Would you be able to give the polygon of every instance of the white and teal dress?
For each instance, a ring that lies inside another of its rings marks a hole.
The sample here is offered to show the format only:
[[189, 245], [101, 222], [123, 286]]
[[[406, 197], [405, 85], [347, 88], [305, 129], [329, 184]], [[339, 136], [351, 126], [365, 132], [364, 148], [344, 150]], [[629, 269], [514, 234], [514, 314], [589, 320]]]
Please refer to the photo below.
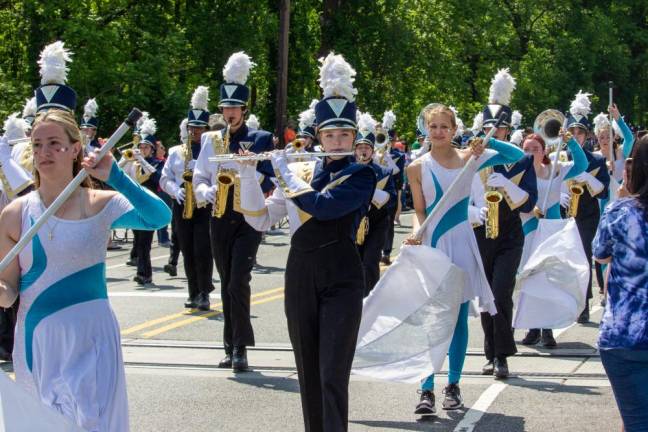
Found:
[[[16, 382], [42, 401], [89, 431], [129, 431], [127, 397], [118, 323], [108, 300], [106, 281], [106, 244], [109, 231], [116, 228], [142, 229], [155, 230], [169, 223], [171, 216], [170, 210], [158, 197], [133, 182], [114, 163], [107, 183], [119, 193], [112, 197], [100, 212], [86, 219], [70, 220], [51, 217], [18, 257], [21, 273], [19, 290], [20, 304], [15, 334], [13, 357]], [[43, 213], [45, 209], [38, 192], [34, 191], [22, 198], [22, 234], [26, 232]]]

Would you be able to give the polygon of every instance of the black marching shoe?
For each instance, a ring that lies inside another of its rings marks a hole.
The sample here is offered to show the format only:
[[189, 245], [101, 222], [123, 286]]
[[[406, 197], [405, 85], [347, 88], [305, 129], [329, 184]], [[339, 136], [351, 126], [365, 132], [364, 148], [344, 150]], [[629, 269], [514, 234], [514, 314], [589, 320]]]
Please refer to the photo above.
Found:
[[551, 329], [543, 329], [542, 332], [541, 341], [541, 345], [546, 348], [555, 348], [557, 345], [556, 341], [553, 335], [553, 333]]
[[535, 345], [539, 343], [541, 339], [541, 334], [540, 329], [530, 329], [527, 333], [524, 338], [521, 342], [524, 345]]
[[209, 295], [204, 293], [199, 293], [194, 300], [195, 306], [198, 310], [205, 311], [209, 311], [210, 309], [210, 304]]
[[579, 316], [577, 320], [577, 323], [582, 324], [586, 324], [590, 322], [590, 318], [589, 309], [590, 308], [586, 307]]
[[148, 277], [149, 278], [142, 276], [138, 275], [133, 278], [133, 280], [139, 285], [144, 285], [151, 284], [152, 282], [152, 278]]
[[509, 370], [506, 357], [500, 358], [495, 358], [494, 363], [494, 374], [496, 379], [504, 379], [509, 377]]
[[388, 266], [391, 265], [391, 261], [389, 256], [383, 255], [380, 260], [380, 264], [381, 263]]
[[443, 391], [444, 395], [443, 408], [445, 410], [454, 410], [461, 409], [464, 405], [463, 400], [459, 386], [456, 384], [448, 384]]
[[236, 346], [233, 351], [232, 358], [232, 368], [234, 372], [244, 372], [248, 371], [248, 364], [246, 346]]
[[429, 416], [436, 416], [435, 398], [434, 394], [429, 390], [421, 390], [420, 393], [420, 400], [415, 409], [414, 414], [419, 415], [424, 417]]
[[163, 269], [163, 270], [171, 276], [173, 277], [177, 276], [177, 269], [176, 265], [170, 264], [166, 264]]
[[126, 263], [127, 266], [137, 266], [137, 260], [133, 258], [130, 258]]
[[485, 376], [492, 375], [493, 375], [494, 371], [494, 364], [492, 360], [488, 360], [488, 361], [482, 368], [482, 375], [487, 375]]
[[219, 362], [218, 367], [218, 368], [222, 368], [231, 369], [232, 367], [232, 357], [231, 353], [226, 352], [226, 354], [224, 358]]
[[191, 309], [196, 308], [196, 306], [195, 299], [191, 297], [188, 297], [184, 303], [184, 307], [187, 308]]

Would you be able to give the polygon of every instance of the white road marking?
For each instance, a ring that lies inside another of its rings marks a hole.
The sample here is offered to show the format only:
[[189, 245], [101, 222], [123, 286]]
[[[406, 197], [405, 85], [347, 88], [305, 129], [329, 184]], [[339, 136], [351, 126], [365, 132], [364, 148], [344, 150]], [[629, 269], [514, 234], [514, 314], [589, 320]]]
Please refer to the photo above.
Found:
[[[151, 291], [117, 291], [115, 292], [109, 292], [108, 295], [110, 297], [143, 297], [166, 298], [187, 298], [187, 292], [173, 292]], [[216, 293], [210, 293], [210, 299], [220, 299], [220, 294]]]
[[[106, 267], [107, 270], [128, 266], [127, 265], [126, 263], [121, 263], [123, 264], [118, 264]], [[153, 261], [166, 258], [168, 259], [169, 255], [167, 254], [168, 255], [153, 257], [152, 256], [151, 261]]]
[[508, 385], [500, 381], [489, 386], [482, 394], [472, 407], [468, 410], [459, 424], [455, 427], [454, 432], [472, 432], [478, 422], [488, 410], [488, 409], [497, 397]]

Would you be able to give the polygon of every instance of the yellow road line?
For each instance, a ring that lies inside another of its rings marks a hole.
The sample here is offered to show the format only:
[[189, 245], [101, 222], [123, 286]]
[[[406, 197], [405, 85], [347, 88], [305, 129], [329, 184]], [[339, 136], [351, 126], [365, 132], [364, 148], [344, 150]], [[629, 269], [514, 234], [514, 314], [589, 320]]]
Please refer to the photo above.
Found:
[[[198, 321], [218, 315], [223, 311], [215, 309], [214, 310], [201, 315], [194, 316], [180, 321], [178, 321], [142, 334], [142, 338], [150, 338], [174, 329], [188, 325]], [[270, 302], [284, 297], [283, 293], [282, 294], [269, 297], [264, 297], [259, 300], [251, 302], [251, 305], [257, 305]]]
[[[181, 312], [172, 314], [151, 320], [142, 323], [128, 328], [121, 331], [121, 336], [129, 335], [156, 325], [176, 319], [188, 316], [203, 316], [212, 312], [198, 312], [194, 310], [188, 310]], [[252, 295], [251, 299], [262, 297], [281, 291], [283, 291], [284, 287], [280, 287], [260, 292]], [[212, 306], [214, 309], [222, 305], [222, 303], [218, 303]]]

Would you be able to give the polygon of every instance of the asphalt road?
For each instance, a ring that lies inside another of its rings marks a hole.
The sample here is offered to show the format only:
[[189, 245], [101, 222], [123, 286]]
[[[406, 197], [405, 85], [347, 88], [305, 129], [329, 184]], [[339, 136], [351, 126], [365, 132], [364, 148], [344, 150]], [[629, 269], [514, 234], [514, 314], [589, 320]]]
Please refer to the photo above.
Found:
[[[303, 431], [298, 387], [283, 308], [283, 276], [289, 244], [287, 229], [266, 235], [259, 252], [252, 280], [252, 318], [257, 346], [248, 353], [252, 372], [237, 374], [215, 367], [222, 356], [222, 316], [220, 312], [219, 281], [214, 271], [215, 292], [211, 296], [211, 312], [187, 311], [183, 307], [187, 287], [180, 264], [177, 277], [170, 277], [161, 270], [167, 259], [169, 250], [153, 244], [154, 285], [140, 288], [133, 282], [134, 268], [125, 265], [128, 249], [108, 252], [107, 272], [110, 299], [120, 324], [126, 368], [132, 431]], [[573, 326], [559, 333], [557, 349], [549, 350], [519, 346], [520, 353], [509, 360], [512, 377], [504, 382], [479, 375], [484, 360], [482, 346], [483, 334], [478, 320], [470, 318], [469, 352], [461, 385], [466, 409], [447, 413], [440, 409], [445, 374], [439, 374], [436, 393], [439, 416], [423, 422], [412, 413], [418, 399], [417, 386], [375, 381], [353, 375], [350, 387], [349, 430], [354, 431], [611, 431], [620, 430], [620, 422], [614, 399], [595, 347], [601, 310], [595, 306], [591, 324]], [[402, 215], [403, 227], [396, 227], [396, 246], [410, 231], [410, 215]], [[5, 363], [2, 368], [10, 374], [11, 366]], [[519, 330], [515, 336], [519, 340], [525, 335]]]

